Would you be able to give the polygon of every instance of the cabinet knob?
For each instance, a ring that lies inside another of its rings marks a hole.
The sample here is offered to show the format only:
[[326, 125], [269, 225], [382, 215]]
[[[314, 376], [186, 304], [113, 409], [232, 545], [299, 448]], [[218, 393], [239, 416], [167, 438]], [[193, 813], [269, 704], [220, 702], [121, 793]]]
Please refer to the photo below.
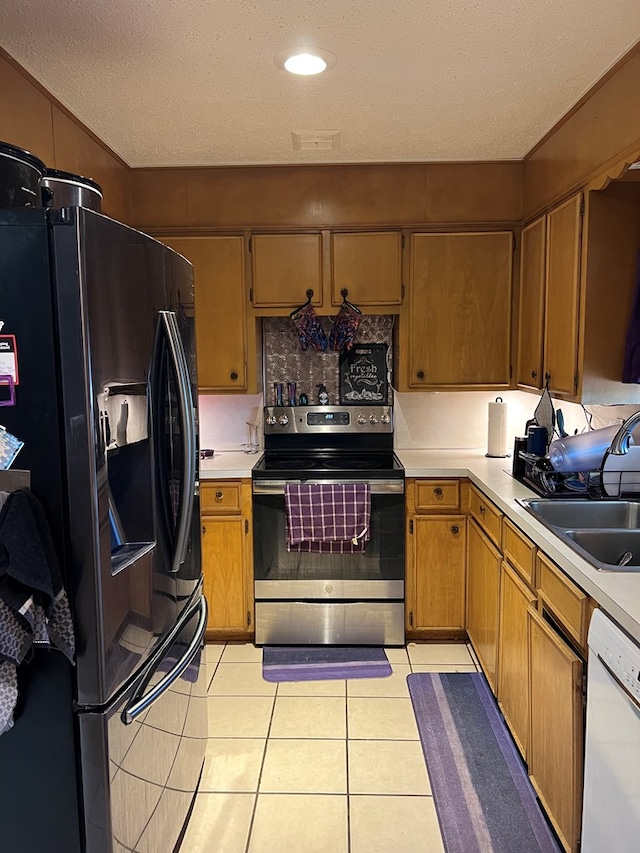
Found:
[[535, 379], [536, 377], [537, 379], [537, 371], [535, 370], [534, 369], [531, 373], [531, 377]]
[[425, 374], [423, 370], [418, 370], [416, 376], [417, 374], [417, 378], [421, 381], [424, 380], [425, 376]]
[[232, 371], [230, 374], [230, 379], [235, 382], [238, 378], [238, 374], [236, 371]]
[[484, 505], [481, 505], [479, 508], [480, 513], [483, 517], [485, 515], [486, 509]]
[[456, 536], [459, 532], [459, 526], [457, 525], [452, 525], [450, 529], [452, 534]]
[[221, 501], [223, 497], [223, 493], [221, 490], [217, 490], [215, 493], [215, 499], [218, 503], [219, 502]]
[[206, 531], [206, 529], [205, 525], [202, 525], [201, 530], [202, 535], [205, 535]]
[[441, 499], [443, 495], [442, 488], [438, 487], [434, 488], [434, 495], [437, 499]]

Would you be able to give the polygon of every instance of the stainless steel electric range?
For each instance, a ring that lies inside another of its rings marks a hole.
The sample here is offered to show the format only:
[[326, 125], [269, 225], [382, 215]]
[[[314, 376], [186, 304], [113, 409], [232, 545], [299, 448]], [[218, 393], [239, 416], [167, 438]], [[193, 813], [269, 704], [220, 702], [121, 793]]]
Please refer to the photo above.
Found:
[[[404, 594], [405, 560], [404, 537], [404, 470], [393, 450], [393, 412], [391, 406], [315, 406], [307, 407], [267, 407], [264, 414], [265, 453], [253, 470], [253, 521], [255, 601], [255, 640], [257, 644], [334, 645], [404, 645]], [[362, 551], [354, 553], [317, 553], [287, 549], [285, 492], [287, 484], [336, 484], [369, 483], [370, 501], [369, 539]]]

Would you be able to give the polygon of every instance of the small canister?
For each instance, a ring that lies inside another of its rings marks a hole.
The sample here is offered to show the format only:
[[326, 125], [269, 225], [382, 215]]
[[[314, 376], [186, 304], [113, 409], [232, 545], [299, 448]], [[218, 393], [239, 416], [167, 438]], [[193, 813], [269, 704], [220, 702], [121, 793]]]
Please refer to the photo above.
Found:
[[527, 450], [528, 441], [527, 437], [515, 437], [513, 450], [512, 471], [513, 477], [520, 480], [524, 477], [525, 471], [525, 460], [520, 457], [520, 452], [526, 452]]
[[548, 435], [546, 427], [540, 426], [531, 426], [529, 429], [527, 439], [527, 452], [535, 455], [539, 457], [545, 456], [547, 449]]

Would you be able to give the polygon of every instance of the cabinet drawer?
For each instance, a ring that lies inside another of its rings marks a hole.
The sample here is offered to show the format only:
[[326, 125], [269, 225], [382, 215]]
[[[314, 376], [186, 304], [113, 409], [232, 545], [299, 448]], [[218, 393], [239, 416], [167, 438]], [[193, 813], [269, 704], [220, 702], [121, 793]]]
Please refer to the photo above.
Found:
[[416, 512], [431, 512], [436, 511], [451, 512], [460, 511], [460, 480], [417, 480], [415, 484], [415, 506]]
[[588, 596], [578, 587], [545, 555], [539, 552], [537, 556], [537, 585], [543, 605], [549, 610], [567, 632], [582, 648], [586, 648], [586, 643], [588, 624], [588, 616], [590, 612]]
[[200, 505], [202, 514], [240, 514], [242, 505], [241, 502], [241, 482], [216, 481], [215, 483], [211, 483], [201, 484], [200, 491]]
[[470, 487], [470, 513], [486, 533], [489, 538], [501, 549], [502, 521], [503, 515], [486, 497], [473, 486]]
[[504, 556], [521, 577], [529, 586], [533, 587], [534, 579], [536, 548], [534, 544], [517, 528], [507, 519], [504, 519], [502, 531], [502, 547]]

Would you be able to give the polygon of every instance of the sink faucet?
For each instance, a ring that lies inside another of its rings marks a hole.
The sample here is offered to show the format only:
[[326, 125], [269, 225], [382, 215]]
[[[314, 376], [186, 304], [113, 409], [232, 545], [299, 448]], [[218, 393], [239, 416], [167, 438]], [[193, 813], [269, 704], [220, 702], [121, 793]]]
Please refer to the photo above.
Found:
[[611, 442], [609, 450], [609, 454], [614, 455], [625, 455], [629, 450], [631, 434], [636, 426], [640, 423], [640, 411], [638, 411], [625, 420]]

